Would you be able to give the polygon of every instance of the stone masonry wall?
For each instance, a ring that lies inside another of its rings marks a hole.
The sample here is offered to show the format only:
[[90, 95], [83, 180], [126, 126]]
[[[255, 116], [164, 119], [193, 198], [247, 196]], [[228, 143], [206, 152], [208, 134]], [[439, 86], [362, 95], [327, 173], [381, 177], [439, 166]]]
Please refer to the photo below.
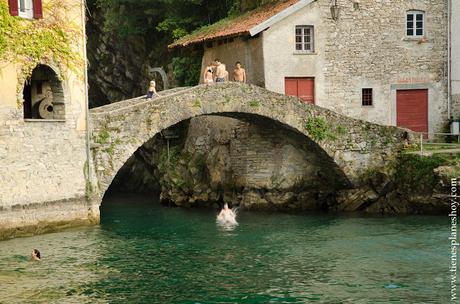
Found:
[[[396, 100], [393, 101], [391, 85], [407, 85], [422, 84], [431, 91], [429, 98], [429, 131], [441, 132], [447, 117], [446, 66], [447, 54], [447, 11], [446, 0], [382, 1], [366, 0], [359, 2], [359, 8], [355, 9], [350, 1], [338, 1], [342, 9], [339, 20], [335, 22], [329, 19], [326, 25], [330, 34], [324, 53], [327, 63], [324, 71], [327, 82], [325, 93], [330, 101], [343, 100], [331, 108], [347, 115], [366, 118], [370, 120], [396, 125]], [[406, 11], [415, 9], [425, 11], [425, 39], [406, 38], [405, 29]], [[370, 109], [361, 106], [361, 88], [373, 87], [375, 96], [375, 106]], [[322, 12], [324, 20], [329, 14], [328, 5], [323, 5]]]
[[[339, 0], [340, 14], [337, 21], [332, 20], [330, 10], [331, 0], [318, 0], [279, 22], [264, 32], [264, 48], [266, 88], [284, 94], [284, 77], [314, 77], [316, 104], [328, 108], [345, 115], [387, 125], [396, 125], [396, 89], [424, 88], [429, 90], [429, 132], [440, 132], [447, 120], [446, 64], [447, 60], [447, 2], [443, 0], [380, 0], [360, 0], [358, 7], [348, 0]], [[295, 52], [295, 25], [314, 25], [315, 49], [313, 54], [299, 54]], [[421, 10], [425, 12], [426, 20], [425, 26], [426, 34], [424, 38], [407, 38], [405, 32], [406, 14], [407, 10]], [[373, 88], [374, 106], [362, 106], [361, 98], [362, 88]]]
[[[62, 83], [65, 115], [61, 120], [24, 119], [23, 106], [23, 91], [24, 81], [29, 75], [21, 75], [22, 65], [11, 62], [2, 62], [0, 69], [0, 226], [0, 238], [13, 236], [19, 233], [34, 232], [52, 229], [55, 225], [67, 225], [72, 223], [97, 222], [99, 218], [99, 209], [86, 200], [87, 188], [85, 169], [87, 160], [87, 123], [86, 88], [83, 75], [85, 66], [82, 62], [72, 70], [60, 69], [48, 59], [43, 58], [43, 62], [55, 71]], [[81, 5], [70, 6], [71, 11], [65, 16], [77, 26], [82, 27]], [[84, 36], [72, 42], [75, 50], [83, 56]], [[26, 22], [41, 22], [27, 20]]]
[[106, 192], [116, 174], [126, 161], [143, 145], [160, 132], [180, 122], [199, 116], [212, 114], [253, 121], [261, 117], [271, 123], [279, 124], [303, 136], [304, 140], [315, 147], [318, 154], [335, 163], [352, 183], [358, 183], [362, 174], [367, 170], [380, 166], [393, 157], [406, 141], [408, 133], [402, 129], [377, 125], [343, 116], [320, 107], [304, 104], [297, 99], [274, 93], [259, 87], [228, 82], [214, 85], [204, 85], [172, 93], [162, 92], [164, 96], [153, 100], [135, 99], [91, 110], [91, 118], [94, 128], [92, 134], [92, 148], [100, 198]]

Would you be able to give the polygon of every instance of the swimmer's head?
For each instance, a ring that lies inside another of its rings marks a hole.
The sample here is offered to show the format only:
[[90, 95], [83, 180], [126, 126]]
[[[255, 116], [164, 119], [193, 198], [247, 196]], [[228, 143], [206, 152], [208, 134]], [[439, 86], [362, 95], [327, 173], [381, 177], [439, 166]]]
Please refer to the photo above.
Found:
[[40, 250], [34, 249], [33, 249], [32, 253], [32, 257], [39, 259], [41, 259], [41, 255], [39, 251]]
[[150, 82], [150, 86], [156, 86], [156, 82], [153, 80], [151, 81]]
[[224, 204], [224, 208], [225, 210], [229, 209], [228, 206], [228, 204], [226, 203]]

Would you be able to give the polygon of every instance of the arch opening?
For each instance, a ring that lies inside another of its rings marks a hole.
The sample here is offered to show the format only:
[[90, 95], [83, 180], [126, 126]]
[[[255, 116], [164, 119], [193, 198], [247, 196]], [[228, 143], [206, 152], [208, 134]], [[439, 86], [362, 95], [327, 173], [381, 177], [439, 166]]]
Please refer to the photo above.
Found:
[[52, 68], [46, 65], [41, 64], [34, 68], [30, 77], [25, 83], [23, 89], [23, 99], [24, 119], [31, 119], [65, 120], [65, 107], [64, 92], [62, 83], [57, 74]]
[[127, 192], [142, 192], [156, 195], [163, 204], [190, 207], [216, 207], [225, 202], [248, 209], [277, 210], [302, 210], [323, 211], [328, 210], [337, 191], [351, 186], [348, 179], [334, 161], [314, 142], [302, 134], [269, 118], [255, 115], [238, 113], [225, 113], [221, 115], [204, 115], [181, 122], [161, 132], [143, 144], [126, 162], [117, 173], [106, 193], [110, 194], [116, 191]]

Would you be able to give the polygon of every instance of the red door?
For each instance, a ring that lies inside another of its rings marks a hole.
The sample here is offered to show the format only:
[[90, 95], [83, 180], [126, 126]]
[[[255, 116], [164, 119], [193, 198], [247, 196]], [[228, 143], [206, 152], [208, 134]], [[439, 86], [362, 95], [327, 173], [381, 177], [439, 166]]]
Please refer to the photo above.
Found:
[[314, 104], [314, 78], [309, 77], [307, 78], [301, 78], [298, 77], [294, 78], [285, 78], [285, 94], [288, 96], [294, 96], [298, 97], [306, 103]]
[[397, 90], [397, 126], [399, 126], [407, 128], [417, 132], [428, 132], [428, 89], [418, 89], [414, 90]]

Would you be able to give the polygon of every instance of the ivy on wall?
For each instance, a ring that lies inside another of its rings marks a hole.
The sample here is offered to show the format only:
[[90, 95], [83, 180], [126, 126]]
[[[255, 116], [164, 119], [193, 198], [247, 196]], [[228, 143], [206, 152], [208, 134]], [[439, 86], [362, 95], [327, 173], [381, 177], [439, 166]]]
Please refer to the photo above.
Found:
[[[69, 69], [80, 77], [82, 77], [82, 68], [84, 63], [81, 51], [76, 47], [75, 42], [82, 40], [82, 30], [76, 22], [81, 20], [68, 20], [69, 13], [73, 11], [80, 12], [80, 2], [75, 2], [71, 4], [65, 0], [50, 0], [44, 3], [44, 19], [36, 20], [31, 20], [10, 16], [8, 5], [6, 0], [0, 0], [0, 63], [14, 63], [19, 65], [21, 69], [19, 76], [19, 83], [21, 87], [24, 81], [30, 76], [33, 69], [40, 63], [50, 64], [57, 67], [61, 70]], [[80, 15], [76, 14], [76, 18]]]

